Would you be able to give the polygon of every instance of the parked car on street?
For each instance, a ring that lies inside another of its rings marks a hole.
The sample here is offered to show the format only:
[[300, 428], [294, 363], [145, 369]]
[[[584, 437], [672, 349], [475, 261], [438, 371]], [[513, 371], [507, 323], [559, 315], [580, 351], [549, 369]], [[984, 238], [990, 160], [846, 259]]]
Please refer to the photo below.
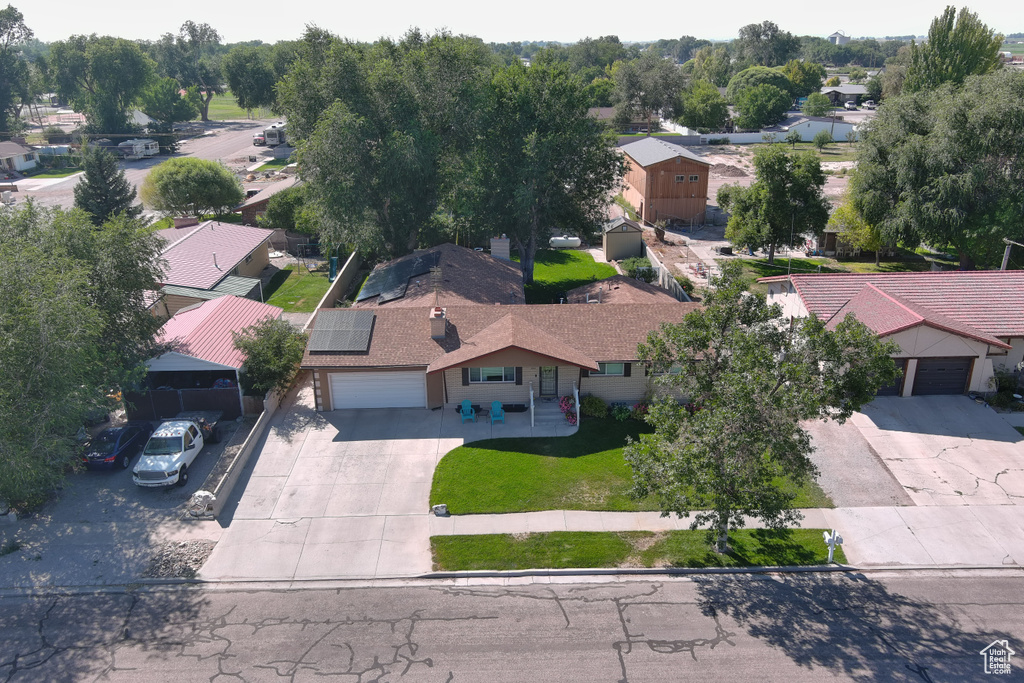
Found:
[[856, 103], [851, 101], [848, 101], [844, 103], [844, 109], [854, 111], [858, 109], [858, 107]]
[[126, 469], [130, 466], [131, 459], [143, 448], [153, 431], [151, 423], [139, 421], [105, 429], [89, 441], [83, 451], [82, 460], [87, 469], [94, 470], [119, 468]]
[[871, 110], [875, 109], [877, 105], [876, 104], [873, 100], [868, 100], [862, 103], [862, 104], [864, 108]]
[[264, 133], [262, 131], [253, 134], [253, 146], [266, 146], [266, 141]]
[[208, 430], [195, 419], [174, 419], [162, 423], [151, 435], [133, 472], [133, 482], [140, 487], [161, 487], [176, 484], [184, 487], [189, 479], [188, 470], [208, 440], [212, 442], [216, 439], [209, 439], [216, 425]]

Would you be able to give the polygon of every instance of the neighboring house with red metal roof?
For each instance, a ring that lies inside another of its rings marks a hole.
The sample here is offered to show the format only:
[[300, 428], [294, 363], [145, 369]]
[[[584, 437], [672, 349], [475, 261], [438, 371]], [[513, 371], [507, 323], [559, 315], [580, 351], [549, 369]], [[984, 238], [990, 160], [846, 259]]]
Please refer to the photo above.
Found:
[[151, 414], [151, 419], [173, 416], [184, 409], [222, 409], [229, 420], [242, 414], [242, 402], [238, 377], [243, 370], [245, 358], [242, 352], [235, 348], [233, 334], [268, 318], [279, 319], [283, 312], [280, 308], [244, 298], [227, 295], [180, 310], [165, 323], [156, 337], [157, 343], [170, 345], [171, 350], [147, 362], [146, 393], [131, 395], [130, 400], [142, 414], [132, 411], [135, 418]]
[[650, 395], [653, 388], [638, 355], [638, 345], [664, 322], [678, 322], [698, 305], [678, 302], [667, 294], [660, 296], [650, 286], [614, 278], [607, 282], [622, 303], [525, 305], [521, 276], [515, 264], [454, 245], [443, 245], [390, 262], [375, 270], [358, 295], [362, 300], [351, 308], [318, 310], [301, 367], [312, 370], [317, 410], [374, 407], [438, 407], [467, 400], [485, 406], [496, 400], [512, 405], [529, 406], [530, 400], [572, 395], [574, 388], [608, 401], [637, 402]]
[[992, 391], [991, 380], [996, 369], [1013, 370], [1024, 358], [1024, 271], [953, 271], [918, 273], [875, 273], [799, 274], [762, 278], [758, 280], [768, 285], [768, 301], [780, 304], [787, 316], [804, 317], [812, 313], [833, 327], [850, 313], [880, 336], [896, 342], [901, 350], [893, 357], [904, 373], [900, 383], [883, 389], [880, 394], [902, 396]]
[[254, 299], [261, 299], [260, 275], [269, 264], [269, 241], [273, 231], [248, 226], [212, 221], [207, 221], [197, 225], [164, 230], [160, 234], [168, 244], [160, 255], [164, 263], [161, 290], [168, 315], [173, 315], [182, 308], [207, 300], [227, 295], [245, 296]]

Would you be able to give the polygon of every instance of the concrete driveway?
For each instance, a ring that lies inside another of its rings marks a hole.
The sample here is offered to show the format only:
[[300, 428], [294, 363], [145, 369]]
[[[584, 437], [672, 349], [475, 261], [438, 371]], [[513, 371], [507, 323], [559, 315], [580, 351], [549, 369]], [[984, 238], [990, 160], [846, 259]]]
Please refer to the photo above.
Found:
[[909, 398], [888, 397], [876, 399], [851, 419], [881, 458], [914, 503], [919, 506], [983, 506], [1024, 505], [1024, 437], [994, 411], [963, 396], [922, 396]]
[[416, 576], [432, 570], [429, 542], [429, 496], [435, 465], [446, 453], [468, 441], [497, 437], [571, 434], [576, 428], [549, 426], [530, 428], [528, 413], [507, 416], [507, 424], [491, 424], [483, 420], [463, 424], [455, 410], [375, 409], [315, 413], [311, 386], [307, 385], [282, 406], [242, 475], [221, 522], [227, 528], [198, 577], [206, 579], [296, 579], [352, 577]]

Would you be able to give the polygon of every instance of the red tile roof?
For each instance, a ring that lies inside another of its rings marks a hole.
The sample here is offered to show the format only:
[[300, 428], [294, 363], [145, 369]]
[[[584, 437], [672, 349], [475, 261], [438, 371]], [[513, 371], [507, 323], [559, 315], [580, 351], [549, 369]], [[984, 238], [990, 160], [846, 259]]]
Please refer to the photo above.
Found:
[[[791, 276], [795, 288], [808, 311], [826, 320], [833, 316], [868, 284], [908, 306], [913, 306], [916, 313], [940, 327], [948, 321], [993, 337], [1024, 337], [1024, 271], [945, 271], [920, 273], [878, 273], [796, 274]], [[760, 282], [784, 282], [789, 276], [761, 277]], [[862, 307], [861, 312], [867, 316], [867, 311]]]
[[[310, 353], [307, 349], [301, 365], [306, 368], [329, 367], [428, 367], [449, 353], [476, 355], [460, 351], [464, 346], [478, 343], [477, 335], [507, 316], [513, 335], [535, 328], [554, 340], [555, 348], [544, 351], [542, 343], [537, 347], [538, 353], [570, 355], [570, 349], [590, 360], [605, 362], [637, 360], [637, 344], [646, 341], [647, 333], [658, 328], [662, 322], [681, 322], [686, 313], [699, 308], [699, 304], [674, 302], [661, 304], [567, 304], [504, 306], [486, 306], [478, 305], [447, 307], [448, 331], [444, 340], [430, 338], [429, 307], [379, 307], [375, 309], [376, 319], [368, 351], [364, 353]], [[488, 334], [480, 337], [491, 349], [502, 342]], [[520, 338], [520, 343], [535, 346]]]
[[[521, 271], [518, 264], [495, 258], [487, 254], [451, 244], [443, 244], [376, 266], [379, 268], [432, 253], [439, 253], [443, 284], [438, 297], [438, 305], [443, 307], [473, 304], [487, 305], [500, 304], [522, 304], [526, 301]], [[356, 303], [355, 308], [382, 308], [413, 307], [425, 309], [435, 304], [435, 294], [431, 282], [431, 275], [427, 273], [410, 277], [405, 294], [400, 298], [381, 304], [375, 296]]]
[[882, 291], [868, 283], [828, 320], [826, 327], [833, 330], [849, 313], [853, 315], [870, 329], [880, 336], [888, 336], [919, 325], [926, 325], [978, 340], [1000, 348], [1011, 348], [1008, 344], [967, 325]]
[[244, 360], [242, 352], [234, 348], [232, 332], [237, 332], [266, 318], [280, 318], [283, 309], [248, 299], [227, 295], [180, 311], [167, 321], [157, 335], [157, 343], [175, 343], [174, 351], [191, 357], [234, 368], [241, 368]]
[[225, 277], [253, 251], [269, 239], [273, 231], [248, 226], [208, 221], [193, 228], [176, 241], [169, 243], [161, 255], [165, 263], [162, 285], [174, 285], [210, 289]]

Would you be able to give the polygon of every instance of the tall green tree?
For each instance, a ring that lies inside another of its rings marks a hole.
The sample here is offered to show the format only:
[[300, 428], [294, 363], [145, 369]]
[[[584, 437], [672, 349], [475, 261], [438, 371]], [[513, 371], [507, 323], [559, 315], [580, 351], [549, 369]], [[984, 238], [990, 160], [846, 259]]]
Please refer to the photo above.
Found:
[[177, 34], [165, 33], [157, 41], [145, 44], [147, 54], [154, 60], [161, 76], [175, 79], [185, 88], [193, 88], [202, 95], [199, 104], [199, 112], [203, 121], [208, 121], [209, 104], [215, 96], [224, 92], [220, 61], [221, 46], [219, 33], [210, 25], [189, 20], [181, 25]]
[[727, 47], [723, 46], [716, 47], [710, 46], [703, 46], [694, 55], [691, 76], [693, 80], [704, 80], [710, 82], [717, 87], [726, 87], [733, 74], [731, 57]]
[[742, 90], [735, 100], [735, 108], [737, 112], [736, 123], [739, 128], [750, 130], [756, 130], [776, 124], [784, 118], [793, 100], [787, 92], [769, 84], [762, 84]]
[[277, 79], [271, 60], [271, 51], [255, 47], [240, 46], [233, 49], [224, 56], [221, 66], [224, 77], [239, 106], [249, 111], [261, 107], [271, 107], [275, 102], [275, 84]]
[[330, 244], [356, 244], [366, 252], [395, 257], [409, 252], [419, 245], [422, 231], [434, 220], [439, 207], [456, 187], [462, 160], [476, 139], [479, 106], [493, 57], [479, 41], [444, 33], [428, 36], [412, 30], [398, 43], [383, 39], [370, 47], [342, 41], [318, 29], [310, 29], [288, 76], [279, 85], [279, 102], [288, 116], [291, 133], [304, 140], [299, 151], [300, 166], [323, 239]]
[[536, 251], [553, 226], [564, 233], [589, 237], [602, 222], [612, 193], [619, 185], [625, 169], [624, 162], [598, 122], [587, 114], [588, 101], [584, 84], [560, 68], [533, 66], [527, 68], [514, 64], [497, 72], [492, 80], [482, 118], [481, 135], [469, 161], [469, 197], [463, 208], [474, 225], [490, 234], [506, 233], [518, 251], [525, 283], [532, 283]]
[[3, 332], [0, 348], [0, 471], [0, 499], [25, 508], [42, 503], [75, 464], [74, 436], [87, 413], [105, 404], [105, 394], [118, 387], [131, 385], [144, 374], [143, 362], [155, 352], [153, 336], [162, 323], [146, 309], [146, 293], [155, 289], [159, 274], [160, 242], [145, 226], [122, 215], [96, 228], [83, 211], [41, 208], [30, 201], [17, 211], [0, 212], [0, 328]]
[[33, 33], [24, 22], [23, 15], [13, 6], [9, 5], [0, 12], [0, 139], [7, 139], [17, 121], [21, 102], [26, 101], [30, 88], [30, 71], [28, 63], [19, 56], [17, 48], [32, 38]]
[[[828, 230], [835, 231], [842, 241], [856, 248], [875, 252], [875, 266], [880, 265], [880, 255], [885, 242], [882, 233], [877, 227], [870, 224], [863, 218], [852, 201], [848, 190], [844, 196], [839, 206], [835, 208], [826, 226]], [[857, 182], [855, 178], [851, 186]]]
[[696, 129], [718, 130], [723, 127], [729, 115], [728, 104], [715, 86], [707, 81], [693, 81], [682, 97], [682, 110], [679, 117], [679, 121], [689, 128]]
[[244, 192], [238, 178], [228, 169], [218, 162], [188, 157], [168, 159], [151, 170], [144, 180], [141, 190], [141, 198], [146, 205], [169, 216], [193, 216], [200, 219], [207, 214], [225, 214], [244, 200]]
[[808, 96], [803, 108], [804, 113], [810, 116], [820, 117], [829, 116], [833, 109], [833, 105], [830, 99], [825, 95], [819, 92], [813, 92]]
[[793, 97], [806, 97], [813, 93], [818, 93], [827, 74], [822, 64], [794, 59], [789, 61], [780, 70], [789, 81], [789, 91]]
[[[829, 214], [829, 202], [823, 195], [825, 177], [817, 157], [811, 153], [789, 155], [779, 143], [760, 148], [755, 153], [753, 161], [757, 180], [749, 187], [725, 186], [719, 192], [719, 204], [731, 214], [726, 229], [726, 237], [736, 246], [767, 250], [769, 263], [773, 263], [777, 247], [784, 244], [793, 246], [802, 241], [805, 234], [819, 235], [826, 224]], [[723, 196], [722, 191], [728, 187], [729, 191]]]
[[193, 120], [198, 114], [199, 106], [198, 98], [191, 93], [181, 94], [181, 86], [174, 78], [159, 78], [153, 80], [140, 97], [139, 105], [142, 112], [159, 122], [168, 126], [172, 126], [176, 123]]
[[638, 59], [619, 63], [613, 71], [613, 77], [616, 85], [617, 119], [626, 122], [646, 119], [648, 135], [653, 131], [653, 127], [661, 115], [671, 117], [675, 115], [675, 110], [685, 82], [679, 67], [672, 62], [662, 58], [652, 51], [645, 51]]
[[147, 86], [153, 73], [153, 63], [134, 42], [108, 36], [98, 37], [94, 34], [90, 36], [77, 35], [51, 44], [50, 65], [58, 94], [87, 116], [87, 126], [91, 132], [114, 135], [131, 131], [128, 114], [131, 107]]
[[116, 157], [104, 148], [97, 146], [87, 146], [82, 153], [82, 166], [85, 174], [74, 187], [75, 207], [86, 211], [94, 225], [99, 226], [118, 214], [123, 214], [132, 219], [140, 217], [142, 206], [136, 203], [136, 190], [127, 180], [124, 170], [119, 168]]
[[968, 78], [960, 89], [948, 83], [936, 89], [889, 99], [860, 135], [858, 171], [853, 200], [858, 210], [870, 224], [878, 226], [890, 244], [899, 241], [910, 247], [922, 242], [958, 251], [961, 269], [998, 265], [1003, 249], [1003, 238], [1024, 241], [1024, 223], [1020, 219], [1020, 207], [1024, 205], [1024, 74], [1007, 69]]
[[653, 404], [647, 419], [657, 430], [627, 445], [623, 454], [633, 471], [635, 496], [654, 495], [664, 514], [693, 515], [691, 529], [710, 524], [709, 536], [715, 540], [718, 552], [728, 551], [728, 530], [741, 528], [747, 518], [759, 519], [768, 528], [781, 529], [794, 524], [801, 517], [793, 507], [794, 494], [779, 486], [780, 479], [800, 485], [812, 480], [817, 471], [809, 457], [814, 448], [802, 421], [832, 419], [842, 423], [874, 396], [879, 387], [895, 381], [896, 370], [889, 355], [899, 350], [893, 342], [882, 343], [875, 334], [851, 316], [828, 327], [814, 316], [790, 323], [778, 305], [768, 305], [763, 295], [746, 293], [739, 263], [728, 263], [707, 294], [702, 309], [688, 313], [680, 324], [666, 324], [639, 347], [639, 355], [663, 383], [691, 400], [690, 411], [670, 399]]
[[902, 89], [907, 93], [933, 89], [944, 83], [962, 84], [968, 76], [990, 73], [1000, 66], [999, 51], [1004, 38], [981, 22], [976, 14], [963, 7], [957, 16], [955, 7], [947, 6], [943, 13], [934, 19], [930, 27], [927, 42], [919, 45], [911, 41], [910, 63]]
[[735, 103], [744, 91], [760, 85], [771, 85], [790, 95], [790, 81], [782, 71], [761, 66], [753, 66], [738, 72], [729, 82], [726, 92], [726, 100]]
[[245, 355], [244, 371], [240, 378], [241, 387], [249, 395], [261, 396], [273, 391], [282, 394], [286, 392], [299, 369], [307, 341], [307, 334], [295, 330], [286, 320], [267, 318], [238, 332], [232, 332], [234, 346]]
[[788, 32], [780, 29], [775, 23], [766, 20], [760, 23], [747, 24], [739, 29], [739, 38], [732, 44], [740, 59], [745, 59], [751, 64], [769, 67], [783, 65], [798, 55], [801, 47], [800, 40]]

